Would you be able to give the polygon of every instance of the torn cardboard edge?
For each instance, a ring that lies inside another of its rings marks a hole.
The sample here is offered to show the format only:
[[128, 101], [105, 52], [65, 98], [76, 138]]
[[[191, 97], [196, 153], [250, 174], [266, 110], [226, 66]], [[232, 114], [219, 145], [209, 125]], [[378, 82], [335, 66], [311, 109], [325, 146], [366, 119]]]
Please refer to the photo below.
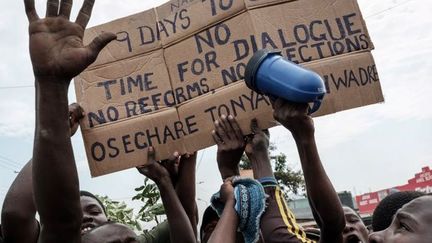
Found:
[[[130, 54], [125, 56], [115, 57], [110, 50], [113, 49], [123, 49], [116, 45], [116, 48], [112, 48], [112, 43], [107, 46], [102, 52], [100, 57], [89, 68], [89, 70], [99, 67], [100, 65], [107, 64], [117, 61], [134, 57], [159, 49], [167, 48], [185, 40], [199, 33], [220, 23], [228, 20], [248, 11], [273, 6], [273, 5], [288, 4], [303, 1], [297, 0], [265, 1], [257, 5], [251, 4], [248, 8], [246, 5], [247, 0], [243, 0], [244, 7], [240, 10], [235, 11], [226, 16], [216, 16], [215, 20], [211, 20], [206, 24], [201, 24], [199, 28], [198, 27], [192, 31], [185, 31], [186, 34], [175, 39], [175, 41], [171, 41], [168, 43], [162, 43], [163, 39], [157, 40], [158, 44], [146, 49], [145, 48], [140, 51], [134, 52], [130, 50]], [[112, 21], [108, 23], [90, 28], [86, 32], [85, 38], [87, 43], [97, 35], [95, 34], [104, 31], [110, 31], [104, 28], [106, 27], [121, 22], [148, 12], [152, 12], [155, 13], [155, 18], [153, 22], [159, 22], [157, 10], [160, 6], [130, 16]], [[350, 0], [350, 2], [354, 7], [359, 16], [362, 20], [365, 32], [369, 36], [364, 20], [357, 3], [355, 0]], [[131, 49], [130, 43], [133, 40], [137, 41], [140, 37], [130, 38], [122, 37], [122, 41], [128, 42], [130, 49]], [[147, 44], [148, 40], [142, 40], [141, 44]], [[165, 4], [168, 4], [179, 1], [171, 1]], [[111, 57], [111, 60], [106, 60], [107, 56]], [[137, 28], [142, 30], [143, 25]], [[195, 6], [199, 3], [196, 4], [192, 3], [191, 6]], [[205, 8], [204, 5], [201, 5], [201, 8]], [[93, 33], [89, 36], [88, 32]], [[119, 31], [123, 33], [128, 31]], [[372, 48], [373, 50], [373, 44], [371, 41]], [[141, 38], [143, 34], [141, 30]], [[211, 2], [212, 0], [205, 2]], [[183, 9], [188, 9], [187, 7]]]

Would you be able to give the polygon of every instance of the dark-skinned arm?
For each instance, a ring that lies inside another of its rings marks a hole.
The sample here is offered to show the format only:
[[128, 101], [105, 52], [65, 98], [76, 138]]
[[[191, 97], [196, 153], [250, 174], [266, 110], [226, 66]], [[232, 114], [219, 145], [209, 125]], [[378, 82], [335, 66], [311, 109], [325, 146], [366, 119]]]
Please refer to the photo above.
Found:
[[316, 214], [319, 218], [315, 220], [321, 222], [321, 242], [331, 243], [336, 242], [342, 242], [342, 233], [345, 226], [344, 213], [340, 202], [336, 192], [322, 165], [315, 142], [315, 138], [314, 134], [315, 130], [312, 118], [308, 114], [308, 104], [302, 104], [292, 103], [279, 99], [274, 104], [274, 118], [278, 121], [291, 132], [296, 143], [298, 150], [301, 162], [305, 180], [307, 192], [311, 206], [315, 209]]
[[102, 48], [108, 43], [116, 38], [114, 34], [106, 33], [99, 36], [88, 46], [83, 46], [82, 40], [85, 28], [89, 20], [94, 2], [93, 0], [85, 0], [75, 23], [69, 21], [72, 4], [71, 0], [54, 1], [48, 0], [46, 18], [40, 19], [36, 12], [33, 0], [25, 0], [25, 8], [29, 20], [30, 52], [35, 78], [36, 96], [36, 125], [33, 154], [33, 186], [36, 208], [39, 213], [42, 227], [40, 236], [41, 242], [79, 242], [82, 216], [80, 204], [78, 177], [70, 137], [70, 126], [67, 94], [70, 81], [93, 62]]
[[36, 213], [36, 209], [33, 198], [32, 177], [32, 161], [29, 161], [23, 168], [17, 176], [9, 189], [4, 201], [1, 216], [1, 222], [4, 240], [11, 243], [31, 242], [37, 242], [39, 231], [38, 223], [35, 218]]
[[225, 205], [221, 216], [212, 234], [209, 239], [209, 243], [236, 243], [236, 234], [239, 221], [239, 218], [234, 208], [235, 206], [234, 189], [230, 180], [226, 180], [222, 186], [220, 191], [221, 195], [221, 201], [225, 203]]
[[198, 212], [197, 205], [195, 200], [196, 194], [196, 162], [197, 154], [196, 152], [191, 155], [186, 155], [182, 156], [180, 162], [178, 172], [178, 179], [176, 185], [176, 192], [179, 199], [188, 217], [194, 232], [196, 238], [197, 234], [197, 230]]
[[[39, 234], [39, 225], [35, 218], [36, 214], [36, 209], [33, 192], [32, 173], [32, 161], [30, 160], [23, 168], [17, 176], [8, 191], [3, 204], [1, 220], [3, 235], [6, 242], [14, 243], [27, 242], [37, 242]], [[78, 104], [74, 103], [69, 106], [70, 135], [73, 136], [77, 130], [79, 125], [79, 120], [84, 116], [82, 108]]]
[[151, 146], [148, 151], [148, 161], [146, 165], [138, 167], [138, 171], [155, 182], [159, 189], [167, 217], [170, 230], [170, 238], [178, 242], [183, 243], [196, 242], [195, 235], [186, 213], [177, 195], [170, 177], [168, 170], [155, 160], [155, 154], [154, 150]]
[[212, 131], [212, 135], [214, 140], [217, 145], [217, 161], [219, 170], [221, 174], [222, 180], [226, 179], [233, 176], [239, 175], [239, 167], [238, 165], [243, 154], [245, 146], [243, 134], [238, 124], [233, 116], [228, 116], [222, 115], [219, 120], [216, 120], [214, 125], [216, 129]]
[[273, 171], [271, 166], [269, 150], [269, 142], [270, 136], [268, 130], [263, 131], [259, 128], [257, 119], [253, 119], [250, 124], [252, 135], [247, 136], [247, 141], [245, 149], [246, 154], [251, 162], [254, 176], [255, 179], [258, 179], [266, 177], [274, 177]]

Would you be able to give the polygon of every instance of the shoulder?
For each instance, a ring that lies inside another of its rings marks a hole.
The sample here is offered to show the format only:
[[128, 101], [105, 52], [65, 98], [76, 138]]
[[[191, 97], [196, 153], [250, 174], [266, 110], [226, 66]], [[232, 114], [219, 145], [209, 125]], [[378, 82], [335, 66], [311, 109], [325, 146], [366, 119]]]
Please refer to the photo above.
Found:
[[143, 243], [170, 243], [170, 235], [169, 226], [167, 221], [164, 221], [153, 228], [152, 230], [143, 232], [143, 233], [138, 236], [138, 242]]

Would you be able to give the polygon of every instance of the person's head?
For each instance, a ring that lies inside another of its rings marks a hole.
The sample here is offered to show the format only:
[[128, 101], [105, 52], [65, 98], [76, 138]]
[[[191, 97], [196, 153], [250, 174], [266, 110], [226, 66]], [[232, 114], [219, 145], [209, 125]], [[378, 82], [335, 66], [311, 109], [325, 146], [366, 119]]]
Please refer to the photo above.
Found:
[[89, 231], [81, 236], [81, 243], [95, 243], [106, 242], [127, 243], [138, 243], [137, 236], [130, 228], [125, 225], [115, 222], [109, 221]]
[[215, 228], [219, 220], [219, 218], [215, 210], [213, 210], [209, 205], [205, 211], [203, 215], [202, 222], [200, 229], [200, 239], [202, 243], [206, 243], [209, 239]]
[[345, 217], [346, 225], [343, 232], [343, 242], [346, 243], [360, 243], [358, 242], [366, 243], [368, 240], [368, 234], [369, 232], [362, 220], [360, 216], [352, 209], [350, 207], [344, 206], [343, 208]]
[[103, 204], [96, 196], [89, 192], [85, 191], [80, 191], [80, 198], [83, 217], [81, 229], [81, 234], [84, 234], [92, 229], [97, 227], [107, 222], [108, 220], [106, 213], [106, 210]]
[[400, 208], [407, 203], [421, 196], [425, 195], [424, 193], [415, 191], [401, 191], [389, 195], [380, 202], [377, 207], [374, 211], [372, 219], [372, 227], [373, 231], [381, 231], [389, 227], [391, 224], [393, 217]]
[[417, 243], [432, 242], [432, 232], [431, 228], [432, 222], [432, 196], [428, 196], [419, 197], [406, 204], [400, 209], [396, 213], [390, 226], [386, 229], [382, 231], [372, 233], [369, 237], [369, 242], [374, 243], [382, 243], [380, 242], [393, 243], [404, 242]]
[[[203, 215], [202, 223], [200, 229], [200, 242], [203, 243], [207, 243], [216, 227], [220, 219], [215, 210], [210, 206], [208, 206]], [[236, 242], [243, 242], [245, 241], [241, 232], [237, 232], [236, 237]]]

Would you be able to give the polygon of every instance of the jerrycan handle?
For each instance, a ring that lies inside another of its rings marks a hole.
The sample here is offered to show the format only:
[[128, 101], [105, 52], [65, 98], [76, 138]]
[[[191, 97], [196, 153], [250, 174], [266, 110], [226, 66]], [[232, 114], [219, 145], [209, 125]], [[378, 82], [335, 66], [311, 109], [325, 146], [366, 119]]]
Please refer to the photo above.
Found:
[[322, 100], [320, 99], [316, 100], [315, 100], [313, 105], [311, 108], [309, 105], [308, 114], [309, 115], [310, 115], [317, 111], [320, 107], [322, 103]]

